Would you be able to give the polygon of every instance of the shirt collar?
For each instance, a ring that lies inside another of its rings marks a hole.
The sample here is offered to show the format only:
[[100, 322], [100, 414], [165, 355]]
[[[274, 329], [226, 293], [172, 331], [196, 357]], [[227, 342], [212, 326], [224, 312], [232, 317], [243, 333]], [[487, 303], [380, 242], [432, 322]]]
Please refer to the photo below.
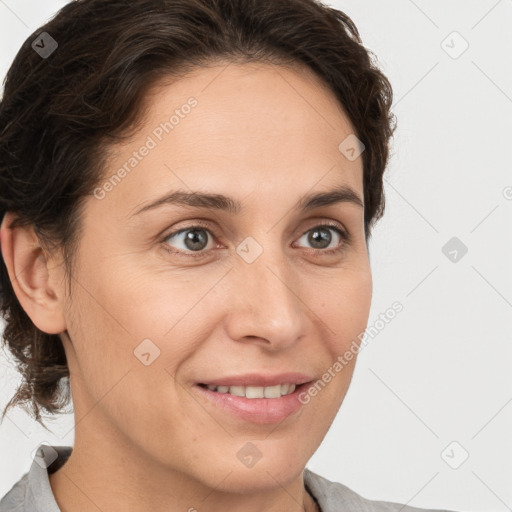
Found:
[[36, 510], [39, 512], [60, 512], [60, 511], [50, 486], [49, 475], [57, 470], [66, 462], [72, 451], [72, 447], [68, 446], [50, 446], [45, 444], [41, 444], [36, 451], [34, 458], [27, 476], [28, 480], [28, 489], [25, 506], [27, 510]]

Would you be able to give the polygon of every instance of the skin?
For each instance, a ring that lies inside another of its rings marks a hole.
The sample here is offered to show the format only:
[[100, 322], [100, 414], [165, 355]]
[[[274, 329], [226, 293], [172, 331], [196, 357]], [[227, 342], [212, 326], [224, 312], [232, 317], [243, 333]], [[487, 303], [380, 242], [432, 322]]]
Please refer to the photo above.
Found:
[[[45, 254], [31, 228], [6, 228], [13, 214], [9, 213], [2, 224], [2, 251], [17, 297], [36, 326], [47, 333], [60, 334], [68, 360], [75, 415], [75, 443], [71, 457], [61, 469], [50, 475], [50, 484], [62, 512], [93, 510], [126, 511], [288, 511], [315, 510], [303, 482], [303, 469], [324, 438], [349, 388], [356, 357], [305, 406], [278, 424], [260, 425], [232, 417], [193, 393], [194, 383], [232, 374], [300, 371], [318, 380], [366, 327], [371, 303], [372, 282], [361, 206], [346, 201], [304, 213], [293, 210], [301, 195], [347, 185], [363, 197], [363, 159], [349, 161], [337, 147], [354, 129], [332, 92], [311, 71], [259, 63], [241, 64], [230, 63], [203, 68], [156, 89], [148, 98], [148, 112], [140, 129], [130, 143], [116, 146], [104, 176], [111, 177], [146, 140], [154, 128], [194, 95], [199, 104], [118, 184], [102, 199], [87, 197], [71, 297], [67, 296], [61, 256]], [[132, 217], [138, 208], [175, 189], [220, 193], [242, 201], [243, 211], [237, 214], [168, 204]], [[195, 225], [199, 218], [207, 223], [201, 258], [170, 254], [163, 247], [192, 254], [184, 235], [168, 238], [172, 232]], [[307, 235], [328, 220], [347, 230], [352, 238], [347, 243], [331, 230], [331, 242], [315, 246]], [[250, 265], [236, 252], [236, 247], [250, 235], [264, 250]], [[159, 347], [160, 355], [147, 367], [133, 353], [146, 337]], [[250, 468], [241, 463], [236, 453], [250, 440], [261, 451], [261, 459]], [[325, 256], [325, 249], [343, 247], [341, 252]]]

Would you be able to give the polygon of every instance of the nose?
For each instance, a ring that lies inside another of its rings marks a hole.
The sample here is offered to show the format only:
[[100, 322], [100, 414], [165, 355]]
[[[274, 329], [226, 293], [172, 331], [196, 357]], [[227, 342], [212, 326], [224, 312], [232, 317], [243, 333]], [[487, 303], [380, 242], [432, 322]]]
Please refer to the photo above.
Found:
[[309, 317], [312, 313], [301, 294], [301, 281], [298, 276], [298, 272], [284, 256], [272, 257], [266, 251], [257, 260], [248, 265], [245, 261], [238, 262], [231, 274], [230, 298], [232, 296], [230, 311], [227, 317], [227, 327], [229, 336], [234, 340], [247, 343], [256, 343], [268, 351], [276, 351], [285, 350], [294, 346], [305, 333]]

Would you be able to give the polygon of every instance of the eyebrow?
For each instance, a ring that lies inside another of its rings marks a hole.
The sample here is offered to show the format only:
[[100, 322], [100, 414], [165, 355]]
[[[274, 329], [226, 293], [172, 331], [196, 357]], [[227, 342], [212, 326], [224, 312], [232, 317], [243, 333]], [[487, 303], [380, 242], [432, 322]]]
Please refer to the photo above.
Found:
[[[157, 208], [163, 205], [180, 205], [192, 207], [203, 208], [225, 211], [232, 214], [238, 214], [243, 210], [243, 206], [240, 201], [221, 194], [204, 193], [195, 191], [174, 191], [163, 196], [137, 210], [132, 216]], [[318, 208], [340, 203], [348, 202], [356, 205], [362, 208], [364, 204], [358, 193], [348, 186], [342, 185], [331, 190], [302, 196], [296, 204], [295, 209], [305, 212]]]

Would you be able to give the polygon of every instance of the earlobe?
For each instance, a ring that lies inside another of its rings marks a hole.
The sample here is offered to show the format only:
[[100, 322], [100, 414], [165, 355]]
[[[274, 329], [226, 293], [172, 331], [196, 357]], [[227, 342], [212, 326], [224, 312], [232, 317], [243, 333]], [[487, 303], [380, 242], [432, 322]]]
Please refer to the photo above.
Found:
[[66, 328], [66, 323], [64, 318], [60, 291], [54, 287], [56, 267], [50, 270], [46, 256], [40, 244], [37, 236], [32, 226], [19, 226], [11, 228], [11, 223], [17, 216], [12, 212], [7, 212], [0, 227], [1, 235], [1, 249], [3, 257], [13, 289], [22, 307], [35, 325], [42, 331], [49, 334], [57, 334], [63, 332]]

